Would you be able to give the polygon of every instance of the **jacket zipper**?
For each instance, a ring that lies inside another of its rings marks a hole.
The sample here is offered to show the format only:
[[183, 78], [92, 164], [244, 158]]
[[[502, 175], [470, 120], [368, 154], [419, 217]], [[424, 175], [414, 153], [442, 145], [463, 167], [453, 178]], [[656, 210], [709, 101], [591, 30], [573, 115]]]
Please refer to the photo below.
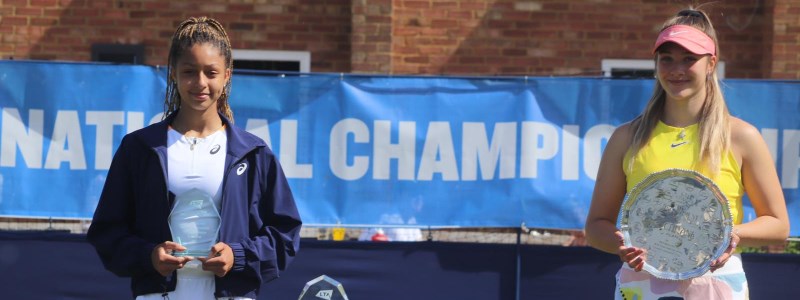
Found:
[[[165, 190], [165, 200], [167, 201], [163, 201], [167, 204], [167, 212], [170, 212], [172, 208], [172, 204], [169, 195], [167, 172], [167, 171], [164, 167], [164, 159], [156, 149], [150, 149], [155, 153], [159, 160], [160, 166], [160, 168], [162, 172], [163, 182], [163, 186]], [[163, 226], [162, 229], [162, 236], [164, 236], [163, 231]]]
[[[172, 203], [170, 203], [168, 185], [167, 171], [164, 167], [164, 159], [156, 149], [152, 148], [151, 149], [155, 154], [158, 159], [160, 164], [159, 166], [162, 172], [163, 181], [165, 192], [165, 202], [167, 206], [166, 208], [168, 219], [172, 207]], [[164, 278], [164, 282], [162, 285], [163, 288], [162, 299], [169, 299], [168, 292], [169, 294], [168, 288], [169, 282], [173, 281], [172, 280], [172, 273]], [[161, 226], [161, 237], [165, 236], [163, 229]], [[167, 238], [171, 240], [171, 236]], [[169, 219], [166, 220], [169, 222]]]
[[231, 171], [236, 164], [236, 161], [229, 166], [228, 167], [225, 171], [223, 175], [221, 191], [220, 192], [221, 194], [219, 211], [220, 217], [221, 218], [223, 210], [223, 204], [225, 201], [226, 197], [225, 193], [227, 184], [227, 180], [229, 172]]

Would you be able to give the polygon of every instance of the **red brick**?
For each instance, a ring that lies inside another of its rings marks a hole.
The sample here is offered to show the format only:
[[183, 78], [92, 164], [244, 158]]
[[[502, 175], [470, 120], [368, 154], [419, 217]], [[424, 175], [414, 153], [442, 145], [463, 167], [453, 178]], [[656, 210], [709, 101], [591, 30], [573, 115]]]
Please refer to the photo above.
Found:
[[91, 26], [102, 27], [112, 26], [116, 23], [114, 19], [89, 19], [87, 24]]
[[[144, 3], [143, 1], [141, 8], [144, 10], [158, 11], [163, 10], [167, 10], [171, 7], [170, 2], [172, 1], [145, 1]], [[207, 11], [216, 11], [210, 9]]]
[[420, 1], [404, 0], [400, 0], [402, 1], [398, 1], [401, 7], [409, 8], [413, 8], [424, 9], [431, 8], [431, 2], [429, 1]]
[[415, 36], [419, 34], [420, 34], [421, 30], [420, 28], [412, 27], [413, 28], [405, 27], [402, 27], [398, 28], [394, 28], [393, 31], [393, 35], [398, 37], [403, 36]]
[[103, 17], [108, 18], [114, 19], [119, 21], [128, 19], [129, 16], [127, 11], [119, 10], [104, 10], [102, 14]]
[[228, 9], [227, 11], [231, 12], [246, 13], [254, 11], [254, 5], [250, 4], [230, 4], [228, 5]]
[[432, 8], [435, 9], [451, 9], [449, 10], [455, 9], [459, 7], [458, 2], [459, 1], [451, 1], [437, 0], [432, 2]]
[[524, 38], [529, 36], [530, 35], [530, 31], [526, 30], [503, 30], [502, 32], [504, 37], [513, 38]]
[[391, 42], [391, 36], [385, 35], [368, 35], [365, 37], [367, 42]]
[[474, 55], [489, 56], [493, 56], [500, 55], [501, 51], [497, 48], [490, 48], [478, 47], [480, 48], [476, 48], [472, 51]]
[[305, 34], [297, 34], [296, 33], [294, 41], [309, 42], [319, 41], [321, 40], [321, 36], [317, 34], [313, 33], [309, 33]]
[[288, 24], [283, 26], [284, 31], [291, 32], [307, 32], [309, 31], [309, 27], [308, 25], [298, 24]]
[[422, 47], [418, 48], [419, 53], [426, 54], [438, 54], [447, 53], [449, 48], [448, 47], [432, 46], [426, 46]]
[[63, 45], [75, 44], [79, 44], [82, 43], [82, 39], [79, 37], [59, 36], [56, 39], [58, 44]]
[[522, 49], [503, 49], [502, 52], [503, 55], [510, 56], [523, 56], [527, 55], [527, 51]]
[[94, 9], [88, 8], [78, 8], [74, 9], [69, 10], [72, 16], [81, 17], [95, 17], [100, 15], [99, 11]]
[[461, 0], [463, 1], [459, 1], [459, 7], [463, 9], [478, 10], [485, 10], [487, 7], [487, 2], [485, 1], [467, 1]]
[[[558, 32], [546, 31], [537, 30], [533, 31], [530, 31], [530, 36], [531, 38], [540, 39], [555, 39], [562, 38], [562, 35]], [[583, 37], [583, 33], [577, 32], [575, 37]]]
[[288, 41], [293, 39], [294, 34], [284, 33], [269, 33], [265, 35], [268, 40]]
[[132, 28], [141, 28], [143, 23], [142, 20], [135, 20], [121, 19], [117, 19], [114, 21], [117, 26], [120, 26]]
[[460, 63], [469, 64], [482, 64], [486, 62], [486, 61], [484, 57], [477, 57], [471, 56], [473, 57], [461, 57], [458, 59]]
[[14, 7], [4, 7], [0, 6], [0, 16], [10, 16], [14, 15]]
[[49, 27], [48, 32], [49, 35], [54, 36], [67, 36], [71, 34], [72, 33], [72, 29], [64, 27]]
[[406, 57], [404, 60], [404, 62], [408, 63], [421, 64], [425, 64], [429, 62], [428, 58], [423, 56], [416, 56], [412, 57]]
[[43, 9], [41, 8], [24, 8], [17, 7], [15, 10], [14, 14], [17, 16], [42, 16], [43, 14]]
[[[549, 11], [566, 11], [570, 8], [570, 4], [566, 2], [559, 2], [555, 3], [549, 2], [547, 2], [542, 4], [542, 10]], [[600, 6], [606, 5], [608, 4], [600, 4]]]
[[589, 39], [597, 39], [610, 40], [612, 35], [608, 32], [590, 32], [586, 33], [586, 38]]
[[516, 66], [512, 66], [510, 67], [501, 67], [499, 72], [500, 74], [511, 75], [517, 75], [517, 76], [521, 75], [525, 75], [529, 73], [528, 68], [526, 67]]
[[456, 27], [458, 24], [458, 22], [454, 20], [443, 19], [439, 19], [437, 20], [432, 20], [431, 22], [431, 26], [435, 28], [450, 27]]
[[253, 48], [273, 49], [280, 49], [281, 45], [281, 43], [277, 41], [263, 41], [259, 43]]
[[330, 24], [329, 22], [333, 19], [326, 16], [316, 15], [301, 15], [297, 17], [297, 22], [299, 23], [312, 24]]
[[252, 31], [254, 27], [255, 26], [251, 23], [237, 22], [233, 22], [235, 23], [231, 23], [228, 27], [228, 30], [247, 31]]
[[369, 23], [390, 23], [391, 21], [391, 17], [389, 16], [366, 16], [366, 21]]
[[117, 4], [118, 2], [117, 8], [120, 9], [135, 10], [142, 9], [143, 5], [142, 2], [126, 1], [118, 1]]
[[445, 35], [446, 32], [448, 32], [448, 29], [440, 27], [441, 26], [435, 26], [431, 28], [425, 28], [421, 29], [420, 33], [424, 36], [434, 36], [436, 37]]
[[298, 18], [298, 16], [294, 15], [267, 15], [267, 20], [278, 23], [288, 23], [295, 22]]
[[315, 25], [311, 25], [310, 32], [321, 33], [332, 33], [337, 32], [338, 28], [329, 25], [321, 24], [313, 24]]
[[13, 25], [18, 25], [16, 26], [23, 25], [28, 25], [28, 18], [24, 17], [17, 17], [5, 16], [1, 18], [0, 19], [0, 25], [8, 26]]
[[2, 4], [6, 6], [15, 7], [24, 7], [28, 6], [28, 0], [3, 0]]
[[[57, 6], [59, 1], [57, 0], [30, 0], [30, 6], [37, 7], [50, 7]], [[5, 5], [5, 0], [4, 3]]]
[[443, 69], [446, 74], [453, 74], [474, 75], [487, 75], [485, 74], [493, 75], [490, 71], [491, 67], [484, 65], [472, 65], [468, 66], [445, 66]]
[[286, 42], [282, 43], [284, 50], [292, 50], [301, 51], [306, 49], [307, 45], [308, 44], [304, 43]]
[[[396, 47], [392, 47], [392, 53], [399, 54], [410, 54], [419, 53], [420, 48], [414, 47], [402, 47], [394, 46]], [[375, 45], [368, 45], [370, 47], [365, 47], [366, 45], [362, 45], [358, 49], [354, 48], [356, 47], [354, 44], [353, 49], [354, 51], [358, 50], [359, 51], [363, 51], [367, 52], [374, 51], [375, 47]], [[367, 49], [370, 48], [372, 49]]]

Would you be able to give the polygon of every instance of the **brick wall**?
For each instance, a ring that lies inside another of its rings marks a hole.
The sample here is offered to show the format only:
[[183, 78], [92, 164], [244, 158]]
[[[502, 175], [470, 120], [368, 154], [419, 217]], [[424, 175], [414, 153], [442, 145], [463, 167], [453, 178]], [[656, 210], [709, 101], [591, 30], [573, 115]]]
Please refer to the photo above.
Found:
[[796, 79], [800, 78], [800, 1], [796, 0], [774, 0], [774, 33], [772, 37], [772, 57], [771, 64], [772, 74], [771, 78], [780, 79]]
[[383, 74], [398, 73], [393, 68], [391, 58], [392, 50], [392, 21], [393, 11], [392, 0], [352, 0], [352, 12], [351, 59], [352, 72], [359, 73], [379, 73]]
[[351, 5], [349, 0], [282, 1], [246, 0], [220, 2], [216, 1], [80, 0], [0, 0], [0, 58], [87, 61], [91, 58], [91, 45], [95, 43], [145, 44], [145, 63], [153, 65], [162, 65], [166, 63], [169, 40], [178, 24], [187, 17], [205, 15], [212, 17], [220, 21], [228, 32], [235, 49], [286, 50], [310, 51], [312, 59], [311, 69], [318, 72], [339, 71], [347, 72], [350, 68], [350, 45]]
[[[500, 0], [494, 1], [456, 0], [394, 0], [393, 59], [394, 73], [427, 74], [541, 75], [599, 75], [602, 58], [650, 59], [652, 44], [663, 21], [686, 6], [672, 1], [625, 0], [572, 1], [550, 0], [526, 1]], [[728, 77], [749, 78], [767, 77], [761, 58], [770, 51], [764, 47], [764, 33], [771, 18], [771, 11], [748, 1], [712, 4], [707, 9], [718, 31], [721, 47], [722, 59], [726, 61]], [[787, 18], [797, 19], [795, 15]]]
[[[651, 59], [650, 48], [662, 21], [694, 1], [686, 0], [402, 0], [243, 0], [215, 1], [84, 0], [0, 0], [0, 58], [89, 61], [91, 43], [145, 44], [147, 64], [164, 64], [169, 39], [178, 23], [189, 16], [202, 13], [218, 19], [227, 27], [236, 49], [289, 50], [311, 51], [312, 59], [311, 71], [396, 74], [498, 75], [567, 76], [599, 75], [603, 58]], [[704, 6], [718, 30], [722, 60], [726, 62], [726, 77], [800, 79], [800, 56], [800, 0], [763, 0], [759, 1], [717, 1]]]
[[768, 64], [771, 53], [771, 37], [773, 13], [772, 6], [772, 1], [724, 1], [710, 7], [709, 12], [711, 18], [717, 31], [720, 44], [721, 59], [725, 61], [727, 70], [726, 74], [727, 78], [771, 78], [770, 69]]

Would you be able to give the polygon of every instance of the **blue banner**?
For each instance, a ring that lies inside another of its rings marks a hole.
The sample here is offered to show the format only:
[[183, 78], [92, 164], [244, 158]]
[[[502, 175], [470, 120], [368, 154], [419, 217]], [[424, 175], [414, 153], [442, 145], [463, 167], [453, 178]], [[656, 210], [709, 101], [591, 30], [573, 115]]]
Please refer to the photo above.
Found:
[[[587, 78], [472, 78], [400, 77], [312, 74], [283, 76], [235, 73], [231, 101], [236, 124], [263, 138], [279, 156], [306, 224], [517, 227], [524, 222], [529, 227], [582, 229], [588, 209], [602, 150], [615, 127], [637, 116], [652, 92], [652, 80], [618, 80]], [[91, 218], [112, 156], [124, 134], [162, 119], [166, 73], [160, 67], [4, 61], [0, 62], [0, 196], [0, 215], [69, 218]], [[800, 167], [800, 86], [796, 82], [727, 80], [724, 86], [731, 113], [759, 127], [775, 159], [790, 213], [800, 210], [798, 187]], [[752, 207], [747, 205], [744, 220], [755, 217]], [[800, 235], [800, 224], [793, 223], [792, 235]]]

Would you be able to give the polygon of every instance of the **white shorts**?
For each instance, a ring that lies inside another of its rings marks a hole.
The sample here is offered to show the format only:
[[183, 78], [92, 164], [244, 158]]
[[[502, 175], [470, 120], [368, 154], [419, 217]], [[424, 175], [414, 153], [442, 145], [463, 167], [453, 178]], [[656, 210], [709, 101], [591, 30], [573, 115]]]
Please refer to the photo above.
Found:
[[156, 293], [143, 295], [136, 297], [136, 300], [163, 300], [165, 299], [174, 300], [254, 300], [255, 299], [244, 297], [228, 297], [214, 298], [215, 286], [215, 279], [213, 273], [202, 270], [202, 266], [200, 261], [194, 260], [186, 264], [183, 268], [178, 270], [178, 279], [175, 291], [169, 292], [166, 296], [161, 293]]
[[675, 297], [687, 300], [744, 300], [748, 299], [749, 289], [743, 268], [740, 254], [735, 254], [728, 259], [724, 266], [714, 272], [706, 272], [703, 276], [685, 280], [670, 280], [657, 278], [644, 271], [636, 272], [625, 264], [619, 270], [616, 276], [615, 300], [627, 300], [638, 299], [642, 300], [657, 299], [664, 297]]

